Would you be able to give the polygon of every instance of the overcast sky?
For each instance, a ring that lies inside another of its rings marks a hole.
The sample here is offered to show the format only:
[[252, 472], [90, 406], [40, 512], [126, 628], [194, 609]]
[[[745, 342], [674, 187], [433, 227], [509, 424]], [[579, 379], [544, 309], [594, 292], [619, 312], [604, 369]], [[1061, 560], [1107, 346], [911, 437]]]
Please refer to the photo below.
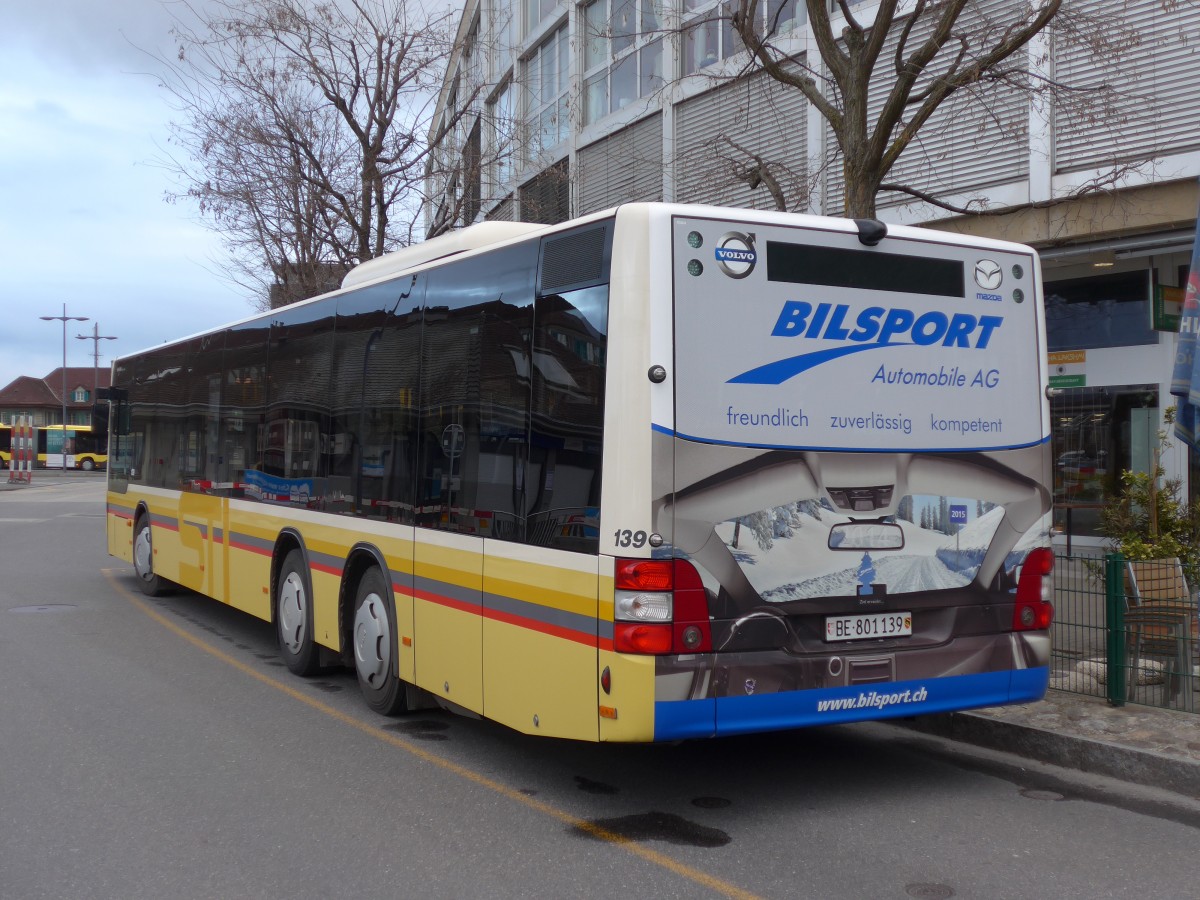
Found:
[[171, 111], [165, 91], [147, 73], [152, 64], [136, 47], [168, 50], [170, 18], [158, 0], [37, 0], [6, 3], [0, 36], [0, 388], [22, 374], [43, 377], [62, 363], [62, 323], [41, 321], [38, 316], [66, 314], [89, 317], [89, 322], [67, 322], [67, 365], [92, 366], [92, 340], [76, 340], [76, 334], [92, 334], [93, 324], [118, 340], [100, 342], [102, 368], [119, 356], [252, 314], [252, 297], [219, 276], [220, 254], [216, 237], [199, 224], [192, 206], [167, 204], [162, 197], [173, 184], [155, 162], [165, 148]]

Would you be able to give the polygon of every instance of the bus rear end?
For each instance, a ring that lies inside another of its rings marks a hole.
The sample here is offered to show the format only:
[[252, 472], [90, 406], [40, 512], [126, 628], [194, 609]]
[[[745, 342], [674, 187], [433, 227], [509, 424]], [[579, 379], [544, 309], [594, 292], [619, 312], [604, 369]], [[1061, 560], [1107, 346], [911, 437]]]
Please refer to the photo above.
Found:
[[659, 225], [669, 233], [670, 316], [653, 313], [648, 344], [651, 419], [649, 528], [627, 540], [613, 530], [614, 652], [620, 658], [651, 657], [654, 669], [653, 740], [670, 740], [919, 714], [1037, 700], [1047, 687], [1051, 598], [1049, 415], [1046, 394], [1044, 325], [1037, 257], [1027, 247], [840, 220], [764, 215], [735, 220], [726, 211], [676, 207]]

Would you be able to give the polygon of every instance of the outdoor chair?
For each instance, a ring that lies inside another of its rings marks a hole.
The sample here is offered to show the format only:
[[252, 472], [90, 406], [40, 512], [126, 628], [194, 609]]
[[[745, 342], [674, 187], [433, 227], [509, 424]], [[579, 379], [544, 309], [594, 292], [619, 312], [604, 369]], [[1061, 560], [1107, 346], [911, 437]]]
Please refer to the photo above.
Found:
[[1127, 607], [1125, 618], [1127, 659], [1131, 675], [1128, 686], [1128, 696], [1132, 699], [1138, 681], [1136, 673], [1142, 668], [1144, 659], [1153, 658], [1164, 662], [1164, 705], [1181, 693], [1185, 710], [1192, 708], [1193, 649], [1197, 635], [1197, 606], [1189, 591], [1180, 561], [1176, 558], [1144, 561], [1129, 561], [1127, 568]]

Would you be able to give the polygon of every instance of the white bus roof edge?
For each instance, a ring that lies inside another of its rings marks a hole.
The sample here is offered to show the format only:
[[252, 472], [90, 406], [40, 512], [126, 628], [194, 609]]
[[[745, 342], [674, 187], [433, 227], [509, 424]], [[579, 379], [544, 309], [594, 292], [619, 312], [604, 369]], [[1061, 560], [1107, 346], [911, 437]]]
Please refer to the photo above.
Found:
[[344, 289], [372, 282], [437, 259], [486, 246], [529, 234], [547, 227], [542, 224], [495, 221], [480, 223], [433, 238], [418, 244], [395, 251], [359, 264], [346, 275], [342, 283]]

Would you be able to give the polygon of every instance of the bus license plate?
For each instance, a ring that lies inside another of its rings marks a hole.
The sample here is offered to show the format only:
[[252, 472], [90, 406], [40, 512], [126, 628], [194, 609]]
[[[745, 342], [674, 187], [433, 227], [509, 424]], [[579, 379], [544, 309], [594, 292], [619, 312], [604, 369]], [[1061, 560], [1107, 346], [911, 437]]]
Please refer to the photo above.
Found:
[[912, 617], [910, 612], [891, 612], [887, 613], [827, 617], [825, 621], [826, 633], [826, 641], [840, 641], [905, 636], [912, 635]]

